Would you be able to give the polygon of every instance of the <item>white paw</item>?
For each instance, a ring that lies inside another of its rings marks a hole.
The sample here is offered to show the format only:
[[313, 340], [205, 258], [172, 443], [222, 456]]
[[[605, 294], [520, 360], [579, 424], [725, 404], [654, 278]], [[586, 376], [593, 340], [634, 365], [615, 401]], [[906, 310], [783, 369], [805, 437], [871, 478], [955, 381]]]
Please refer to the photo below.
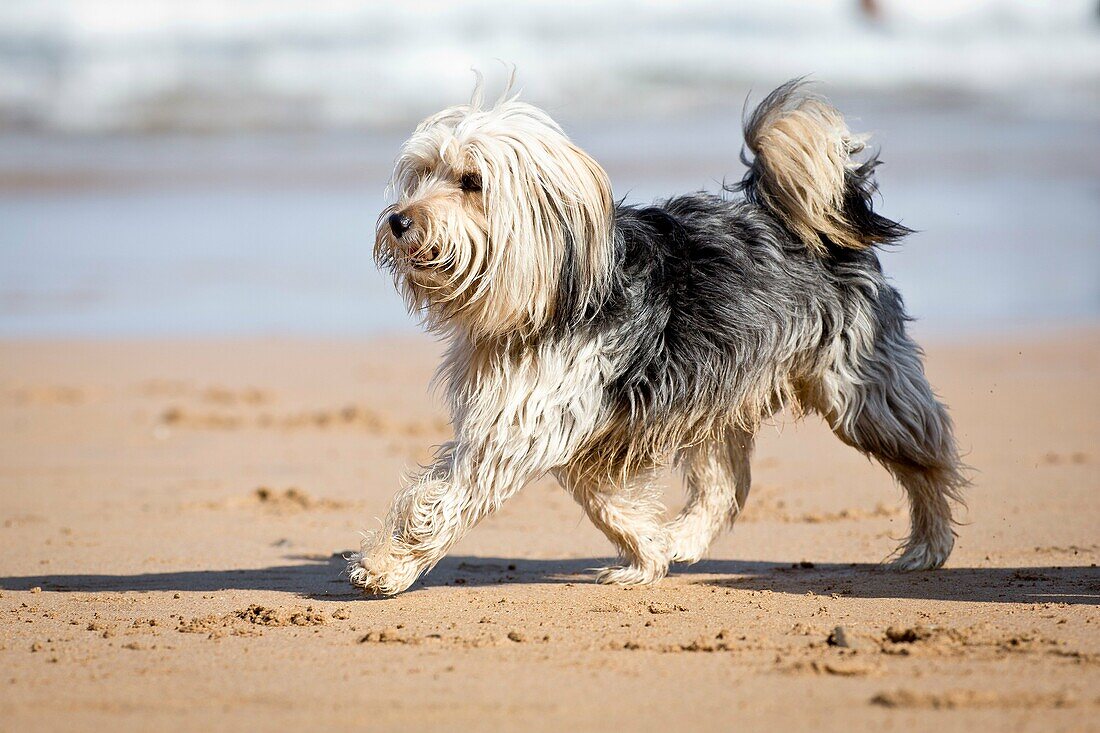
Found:
[[675, 533], [671, 535], [670, 548], [670, 558], [672, 562], [695, 563], [703, 558], [708, 548], [706, 543], [702, 542], [698, 536], [685, 533]]
[[890, 563], [893, 568], [900, 571], [914, 571], [935, 569], [941, 567], [947, 560], [953, 547], [953, 539], [950, 535], [946, 538], [942, 538], [936, 542], [918, 541], [907, 544], [902, 549], [902, 554]]
[[405, 590], [414, 583], [421, 573], [422, 567], [415, 559], [407, 555], [394, 554], [381, 547], [368, 547], [371, 543], [365, 540], [363, 552], [353, 554], [348, 557], [347, 572], [352, 585], [368, 593], [383, 595], [394, 595]]
[[666, 525], [669, 547], [669, 556], [671, 561], [683, 563], [695, 563], [703, 559], [709, 547], [710, 541], [714, 534], [713, 530], [703, 521], [697, 517], [683, 515]]
[[598, 570], [596, 578], [597, 582], [603, 584], [631, 586], [652, 584], [664, 577], [667, 573], [667, 566], [652, 565], [631, 565], [606, 567]]

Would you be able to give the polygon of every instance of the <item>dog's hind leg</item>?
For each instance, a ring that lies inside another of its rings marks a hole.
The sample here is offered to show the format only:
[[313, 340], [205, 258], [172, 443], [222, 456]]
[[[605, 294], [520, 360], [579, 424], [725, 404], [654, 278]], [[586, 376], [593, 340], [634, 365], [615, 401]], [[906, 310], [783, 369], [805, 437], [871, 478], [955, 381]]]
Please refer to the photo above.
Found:
[[625, 564], [600, 569], [597, 578], [598, 582], [607, 584], [638, 585], [653, 583], [667, 574], [669, 562], [668, 536], [661, 522], [665, 509], [660, 501], [658, 489], [649, 473], [633, 476], [621, 481], [612, 479], [603, 472], [578, 463], [556, 471], [558, 480], [582, 507], [589, 518], [608, 538], [615, 546]]
[[671, 559], [677, 562], [694, 563], [702, 558], [717, 535], [725, 528], [732, 525], [743, 509], [749, 493], [751, 480], [750, 459], [754, 440], [752, 434], [744, 430], [736, 429], [683, 451], [681, 461], [687, 498], [686, 504], [678, 516], [666, 526], [669, 535]]
[[951, 501], [962, 503], [961, 490], [967, 483], [958, 453], [952, 423], [944, 405], [937, 399], [924, 374], [920, 348], [909, 338], [900, 319], [881, 321], [866, 353], [857, 354], [848, 349], [807, 392], [806, 400], [824, 415], [840, 439], [883, 464], [908, 494], [911, 516], [911, 529], [893, 564], [900, 570], [936, 569], [946, 561], [954, 545]]

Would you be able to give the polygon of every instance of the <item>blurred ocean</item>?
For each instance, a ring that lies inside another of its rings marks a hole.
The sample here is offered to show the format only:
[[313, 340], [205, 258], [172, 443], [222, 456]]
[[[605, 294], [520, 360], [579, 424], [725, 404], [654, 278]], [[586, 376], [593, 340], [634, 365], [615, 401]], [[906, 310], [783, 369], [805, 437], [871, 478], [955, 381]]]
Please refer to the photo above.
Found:
[[488, 67], [498, 58], [520, 66], [524, 90], [546, 107], [588, 117], [677, 115], [741, 101], [749, 88], [772, 87], [786, 79], [811, 73], [843, 90], [930, 96], [975, 95], [1039, 113], [1094, 115], [1100, 108], [1100, 8], [1095, 0], [876, 0], [881, 12], [877, 22], [860, 13], [858, 0], [522, 0], [366, 2], [355, 0], [4, 0], [0, 5], [0, 124], [9, 128], [78, 131], [250, 130], [402, 125], [470, 92], [471, 66]]
[[468, 97], [475, 65], [499, 85], [504, 73], [495, 57], [517, 64], [524, 98], [548, 108], [611, 173], [618, 197], [642, 201], [739, 179], [740, 105], [793, 75], [814, 74], [859, 130], [871, 131], [883, 149], [883, 210], [920, 231], [883, 260], [926, 330], [959, 334], [1096, 321], [1100, 312], [1100, 8], [1091, 0], [1029, 3], [1022, 0], [883, 0], [878, 22], [858, 14], [855, 1], [687, 2], [403, 2], [207, 0], [6, 0], [0, 4], [0, 337], [270, 334], [364, 335], [415, 328], [390, 282], [370, 262], [373, 230], [393, 154], [416, 118]]

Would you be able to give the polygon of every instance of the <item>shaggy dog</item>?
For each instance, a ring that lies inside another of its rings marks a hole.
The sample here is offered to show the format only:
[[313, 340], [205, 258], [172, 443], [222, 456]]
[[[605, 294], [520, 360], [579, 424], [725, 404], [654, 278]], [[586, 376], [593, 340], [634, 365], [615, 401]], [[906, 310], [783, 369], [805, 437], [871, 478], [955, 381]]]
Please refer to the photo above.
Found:
[[[372, 593], [397, 594], [434, 566], [465, 533], [535, 478], [552, 473], [617, 548], [623, 564], [598, 571], [603, 583], [646, 584], [664, 577], [671, 562], [698, 562], [716, 535], [735, 521], [748, 499], [753, 438], [761, 423], [785, 407], [821, 414], [841, 440], [884, 465], [908, 494], [912, 527], [893, 564], [904, 571], [937, 568], [954, 547], [951, 507], [965, 484], [950, 418], [925, 379], [921, 350], [907, 333], [902, 299], [883, 273], [874, 247], [900, 240], [910, 230], [872, 211], [874, 153], [854, 159], [865, 148], [835, 109], [796, 80], [775, 89], [747, 119], [744, 130], [746, 175], [730, 196], [696, 192], [645, 206], [616, 204], [607, 173], [544, 112], [507, 94], [492, 106], [482, 106], [480, 78], [472, 100], [424, 119], [400, 151], [392, 184], [398, 200], [379, 217], [375, 255], [390, 270], [412, 309], [450, 343], [438, 376], [447, 396], [455, 434], [426, 469], [398, 494], [381, 529], [367, 536], [347, 567], [352, 584]], [[682, 468], [688, 501], [678, 517], [665, 523], [653, 473], [671, 463]]]

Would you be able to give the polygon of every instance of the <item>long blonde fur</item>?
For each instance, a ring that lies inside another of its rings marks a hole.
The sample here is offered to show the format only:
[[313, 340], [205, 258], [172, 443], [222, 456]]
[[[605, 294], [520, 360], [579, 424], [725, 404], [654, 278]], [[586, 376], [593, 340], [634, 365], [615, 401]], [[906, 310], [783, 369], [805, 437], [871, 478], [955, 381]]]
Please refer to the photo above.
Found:
[[846, 175], [860, 166], [851, 157], [865, 149], [865, 139], [850, 132], [842, 115], [826, 100], [793, 86], [790, 93], [771, 104], [762, 104], [756, 117], [747, 126], [745, 144], [755, 157], [755, 164], [760, 172], [757, 190], [761, 203], [779, 214], [787, 226], [810, 248], [820, 253], [826, 250], [826, 237], [839, 246], [860, 249], [871, 245], [845, 214]]

